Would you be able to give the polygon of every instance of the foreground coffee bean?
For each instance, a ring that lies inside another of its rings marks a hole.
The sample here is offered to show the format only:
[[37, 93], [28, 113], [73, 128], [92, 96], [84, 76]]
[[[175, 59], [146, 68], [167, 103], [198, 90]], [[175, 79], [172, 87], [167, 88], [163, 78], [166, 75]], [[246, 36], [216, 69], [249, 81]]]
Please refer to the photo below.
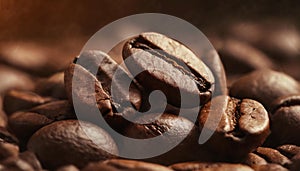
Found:
[[263, 165], [267, 164], [267, 161], [265, 159], [254, 153], [250, 153], [244, 158], [246, 159], [243, 159], [242, 163], [250, 166], [257, 165]]
[[252, 169], [248, 166], [240, 164], [221, 163], [214, 163], [196, 162], [187, 162], [185, 163], [180, 163], [169, 166], [169, 167], [175, 171], [255, 171]]
[[21, 153], [20, 152], [19, 157], [20, 159], [26, 162], [35, 170], [42, 170], [42, 167], [39, 161], [34, 153], [30, 151], [26, 151]]
[[275, 71], [269, 70], [258, 70], [253, 72], [242, 77], [233, 84], [230, 89], [230, 95], [234, 97], [241, 98], [248, 98], [256, 100], [263, 104], [266, 109], [270, 110], [271, 105], [272, 101], [280, 97], [300, 93], [299, 83], [295, 80], [289, 76], [283, 73]]
[[90, 123], [82, 121], [72, 120], [61, 121], [55, 122], [42, 128], [35, 133], [30, 139], [28, 143], [28, 149], [34, 152], [45, 168], [49, 168], [51, 169], [68, 164], [73, 164], [78, 167], [83, 167], [89, 162], [103, 160], [116, 157], [111, 154], [117, 154], [118, 150], [113, 139], [102, 129]]
[[291, 158], [297, 154], [300, 153], [300, 148], [299, 146], [287, 144], [288, 145], [284, 145], [277, 147], [277, 149], [278, 151], [283, 154], [289, 158]]
[[49, 102], [54, 100], [54, 98], [50, 97], [43, 97], [35, 93], [29, 91], [11, 90], [6, 93], [3, 100], [4, 105], [4, 109], [7, 114], [11, 114], [17, 111], [26, 109], [31, 108], [35, 106]]
[[[190, 121], [182, 117], [180, 117], [170, 114], [165, 113], [160, 116], [157, 114], [148, 114], [135, 119], [134, 122], [125, 129], [124, 134], [125, 136], [137, 139], [146, 139], [160, 136], [164, 137], [158, 141], [152, 141], [147, 142], [137, 145], [130, 143], [124, 142], [124, 147], [120, 148], [121, 150], [126, 148], [126, 152], [130, 153], [131, 151], [135, 151], [152, 152], [154, 147], [163, 147], [167, 148], [175, 142], [179, 143], [176, 147], [160, 155], [151, 158], [143, 159], [145, 161], [168, 165], [178, 162], [181, 162], [193, 160], [203, 160], [210, 161], [213, 159], [212, 155], [205, 151], [198, 143], [199, 131], [197, 126], [196, 126]], [[144, 123], [147, 122], [146, 124], [138, 124], [140, 123]]]
[[279, 145], [285, 144], [289, 144], [300, 145], [300, 137], [298, 136], [300, 129], [300, 94], [296, 94], [296, 95], [287, 96], [279, 98], [273, 102], [272, 107], [272, 113], [271, 117], [272, 123], [271, 128], [272, 132], [267, 143], [274, 146]]
[[256, 171], [288, 171], [288, 169], [281, 166], [281, 165], [270, 163], [272, 164], [258, 165], [253, 165], [252, 168]]
[[[205, 143], [210, 149], [216, 153], [215, 155], [224, 158], [237, 158], [246, 156], [250, 152], [254, 150], [262, 144], [270, 133], [268, 113], [260, 103], [256, 101], [249, 99], [245, 99], [241, 100], [229, 97], [230, 96], [218, 96], [214, 98], [202, 108], [198, 118], [200, 129], [203, 129], [205, 125], [205, 129], [208, 129], [215, 132], [214, 133], [211, 138]], [[206, 124], [205, 123], [210, 114], [210, 117], [214, 117], [214, 121], [218, 123], [218, 119], [221, 120], [214, 131], [214, 123], [210, 123]]]
[[83, 170], [84, 171], [100, 171], [98, 170], [105, 171], [149, 171], [172, 171], [172, 169], [156, 164], [152, 163], [148, 163], [144, 162], [131, 160], [115, 159], [111, 159], [111, 160], [102, 161], [102, 162], [91, 163], [86, 166]]
[[[210, 99], [213, 89], [214, 79], [210, 70], [195, 54], [182, 44], [172, 39], [158, 33], [148, 32], [150, 33], [143, 33], [129, 40], [124, 44], [123, 51], [123, 56], [126, 66], [133, 75], [139, 74], [135, 77], [142, 86], [151, 91], [154, 90], [161, 90], [166, 96], [168, 103], [178, 107], [193, 107], [198, 105], [193, 101], [200, 99], [201, 104], [203, 104]], [[189, 97], [183, 101], [180, 96]]]

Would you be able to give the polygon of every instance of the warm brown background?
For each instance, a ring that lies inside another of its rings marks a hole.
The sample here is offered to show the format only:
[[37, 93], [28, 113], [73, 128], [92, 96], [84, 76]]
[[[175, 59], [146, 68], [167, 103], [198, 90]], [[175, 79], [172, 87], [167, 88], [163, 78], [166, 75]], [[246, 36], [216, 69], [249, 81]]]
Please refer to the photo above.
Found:
[[[170, 14], [184, 19], [195, 25], [206, 34], [216, 32], [221, 33], [223, 28], [237, 21], [284, 21], [299, 29], [300, 21], [300, 4], [296, 1], [287, 1], [283, 0], [275, 1], [268, 1], [264, 0], [250, 1], [235, 0], [227, 1], [206, 1], [146, 0], [84, 0], [86, 1], [75, 0], [0, 0], [0, 59], [4, 63], [11, 63], [18, 66], [24, 63], [26, 64], [25, 70], [30, 70], [30, 65], [37, 65], [34, 59], [41, 58], [46, 62], [42, 66], [51, 71], [62, 69], [81, 49], [84, 44], [89, 38], [92, 35], [103, 26], [119, 18], [138, 13], [155, 12]], [[11, 58], [16, 58], [18, 62], [10, 62]], [[50, 59], [56, 59], [49, 61], [43, 58]], [[25, 57], [26, 61], [22, 61]]]

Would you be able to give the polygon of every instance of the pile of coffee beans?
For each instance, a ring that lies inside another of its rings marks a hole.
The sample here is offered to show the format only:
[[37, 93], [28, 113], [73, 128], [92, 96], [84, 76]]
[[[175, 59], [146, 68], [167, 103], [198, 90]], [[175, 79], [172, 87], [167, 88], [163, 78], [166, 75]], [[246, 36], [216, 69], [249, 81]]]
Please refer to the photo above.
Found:
[[[0, 64], [0, 141], [0, 170], [40, 171], [45, 170], [68, 171], [135, 171], [256, 171], [300, 171], [300, 83], [291, 76], [281, 71], [277, 59], [270, 58], [270, 47], [265, 54], [262, 47], [237, 38], [219, 37], [211, 37], [224, 65], [226, 73], [217, 65], [208, 65], [183, 44], [162, 34], [151, 32], [147, 32], [128, 39], [117, 45], [107, 54], [97, 50], [84, 51], [61, 71], [54, 73], [47, 78], [43, 78], [21, 72], [12, 66]], [[175, 142], [176, 146], [159, 155], [140, 159], [127, 158], [119, 154], [149, 151], [170, 146]], [[159, 144], [148, 141], [138, 145], [129, 143], [125, 139], [119, 139], [111, 132], [116, 132], [124, 137], [141, 140], [146, 140], [161, 136]], [[203, 144], [198, 143], [202, 132], [212, 132], [211, 137]], [[227, 75], [227, 88], [220, 80], [222, 74]], [[164, 96], [151, 97], [158, 89]], [[100, 123], [99, 118], [103, 119]]]

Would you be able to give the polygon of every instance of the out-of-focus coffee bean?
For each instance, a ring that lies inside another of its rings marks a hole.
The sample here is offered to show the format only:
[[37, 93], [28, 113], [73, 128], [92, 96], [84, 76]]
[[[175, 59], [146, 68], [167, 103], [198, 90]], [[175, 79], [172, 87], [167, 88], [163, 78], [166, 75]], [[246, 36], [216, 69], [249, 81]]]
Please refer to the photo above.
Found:
[[[209, 68], [191, 51], [185, 46], [177, 41], [157, 33], [147, 32], [149, 33], [144, 33], [132, 38], [125, 43], [122, 54], [126, 65], [129, 71], [135, 75], [134, 73], [140, 73], [135, 77], [142, 86], [151, 91], [154, 90], [161, 90], [166, 96], [168, 103], [175, 106], [184, 108], [196, 106], [200, 104], [195, 104], [195, 100], [200, 98], [200, 102], [203, 104], [209, 100], [214, 86], [214, 78]], [[188, 100], [184, 101], [180, 100], [181, 95], [189, 97]]]
[[54, 98], [50, 97], [42, 97], [39, 95], [29, 91], [12, 90], [10, 91], [9, 91], [5, 94], [3, 99], [4, 107], [5, 112], [9, 115], [17, 111], [31, 108], [35, 106], [49, 102], [54, 100]]
[[257, 70], [240, 78], [240, 79], [233, 83], [230, 89], [230, 95], [234, 97], [241, 98], [248, 98], [256, 100], [263, 104], [266, 109], [270, 111], [271, 104], [274, 100], [280, 97], [295, 94], [300, 93], [300, 87], [298, 82], [291, 77], [283, 73], [275, 71], [269, 70]]
[[242, 163], [250, 166], [257, 165], [263, 165], [267, 164], [267, 161], [265, 159], [254, 153], [250, 153], [244, 158], [246, 159], [243, 159]]
[[300, 169], [300, 153], [299, 153], [296, 155], [291, 159], [292, 163], [290, 166], [290, 170], [293, 171], [299, 171]]
[[40, 129], [31, 137], [28, 143], [28, 149], [34, 152], [44, 167], [52, 169], [69, 164], [73, 164], [78, 167], [83, 167], [89, 162], [115, 158], [114, 154], [118, 154], [118, 149], [113, 139], [102, 129], [93, 124], [87, 122], [74, 120], [64, 120], [55, 122]]
[[42, 170], [42, 167], [39, 161], [34, 153], [30, 151], [26, 151], [24, 152], [23, 152], [19, 154], [19, 158], [24, 161], [31, 165], [31, 167], [35, 170]]
[[275, 149], [264, 147], [258, 147], [255, 152], [257, 154], [265, 159], [269, 162], [272, 163], [278, 164], [282, 166], [287, 166], [292, 163], [291, 162], [288, 158]]
[[3, 110], [3, 103], [1, 95], [0, 98], [0, 127], [6, 127], [7, 125], [7, 116], [5, 112]]
[[184, 163], [179, 163], [169, 166], [169, 167], [175, 171], [255, 171], [249, 167], [250, 166], [240, 164], [222, 163], [217, 163], [219, 162], [214, 163], [196, 162], [188, 162]]
[[[10, 157], [17, 157], [19, 153], [19, 147], [15, 144], [8, 143], [4, 142], [0, 142], [0, 161], [4, 160]], [[0, 140], [2, 141], [1, 138]]]
[[299, 146], [287, 144], [288, 145], [283, 145], [276, 148], [278, 151], [289, 158], [291, 158], [297, 154], [300, 153], [300, 148]]
[[[142, 159], [146, 161], [167, 165], [172, 164], [177, 162], [181, 162], [193, 160], [205, 160], [210, 161], [213, 159], [211, 154], [205, 151], [198, 143], [199, 132], [199, 128], [190, 121], [182, 117], [177, 116], [170, 114], [165, 113], [160, 116], [157, 114], [149, 114], [136, 118], [133, 123], [126, 128], [124, 132], [125, 136], [138, 139], [145, 139], [152, 138], [158, 136], [163, 136], [160, 142], [155, 141], [147, 143], [143, 143], [143, 145], [128, 144], [126, 140], [124, 143], [124, 147], [120, 148], [121, 150], [125, 148], [128, 153], [142, 150], [143, 151], [150, 151], [154, 147], [158, 145], [161, 147], [169, 147], [172, 143], [177, 142], [181, 142], [175, 147], [166, 153], [150, 158]], [[142, 123], [148, 123], [146, 124], [140, 124]]]
[[22, 72], [6, 66], [2, 65], [0, 65], [0, 78], [1, 82], [0, 89], [0, 94], [4, 93], [5, 92], [10, 89], [14, 89], [14, 88], [22, 90], [33, 90], [34, 86], [34, 85], [30, 77], [26, 74]]
[[33, 168], [32, 168], [30, 164], [25, 161], [20, 159], [20, 158], [11, 157], [6, 160], [2, 162], [5, 171], [37, 171]]
[[112, 160], [107, 160], [99, 162], [91, 163], [86, 166], [83, 170], [84, 171], [99, 171], [97, 170], [106, 171], [130, 171], [172, 171], [172, 169], [170, 169], [164, 166], [152, 163], [148, 163], [139, 161], [132, 160], [116, 159], [110, 159]]
[[233, 39], [227, 39], [222, 41], [222, 46], [218, 51], [225, 68], [226, 73], [230, 75], [233, 74], [242, 74], [253, 71], [254, 70], [261, 69], [274, 68], [274, 66], [272, 62], [264, 53], [248, 44], [244, 42]]
[[72, 165], [65, 165], [67, 166], [63, 166], [57, 169], [56, 171], [79, 171], [79, 170], [76, 166]]
[[18, 139], [12, 134], [8, 131], [7, 130], [6, 128], [0, 127], [0, 142], [5, 142], [14, 144], [18, 144]]
[[289, 144], [300, 145], [300, 137], [298, 136], [300, 129], [300, 94], [296, 94], [296, 95], [287, 96], [279, 98], [273, 102], [272, 107], [272, 113], [271, 118], [272, 122], [271, 129], [272, 133], [268, 139], [268, 144], [276, 146], [276, 145]]
[[[208, 129], [214, 133], [210, 139], [205, 143], [211, 150], [215, 152], [215, 156], [230, 158], [237, 158], [244, 157], [250, 152], [254, 150], [262, 144], [270, 133], [268, 113], [260, 103], [256, 101], [249, 99], [245, 99], [241, 100], [229, 97], [230, 96], [218, 96], [214, 98], [201, 109], [198, 120], [199, 122], [200, 129], [204, 129], [202, 128]], [[209, 116], [214, 118], [214, 122], [218, 121], [221, 116], [219, 124], [215, 127], [214, 123], [208, 122], [210, 123], [205, 124]]]
[[64, 86], [64, 72], [60, 72], [53, 75], [46, 79], [41, 79], [43, 80], [38, 81], [35, 87], [35, 91], [39, 94], [43, 96], [49, 96], [60, 99], [66, 99], [67, 97]]
[[250, 166], [256, 171], [288, 171], [288, 169], [284, 167], [280, 166], [282, 165], [271, 163], [263, 165], [256, 165]]

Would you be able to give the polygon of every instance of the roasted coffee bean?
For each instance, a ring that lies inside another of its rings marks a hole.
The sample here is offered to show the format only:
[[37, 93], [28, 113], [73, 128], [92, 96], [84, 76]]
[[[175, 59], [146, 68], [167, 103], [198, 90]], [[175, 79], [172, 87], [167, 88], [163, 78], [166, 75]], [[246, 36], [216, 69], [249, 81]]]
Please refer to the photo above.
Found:
[[[214, 84], [214, 78], [209, 68], [190, 50], [182, 44], [172, 39], [158, 33], [148, 32], [150, 33], [143, 33], [127, 41], [124, 46], [123, 51], [123, 56], [126, 66], [133, 75], [139, 74], [135, 77], [142, 86], [151, 91], [154, 90], [161, 90], [166, 96], [168, 103], [178, 107], [193, 107], [199, 105], [194, 102], [200, 99], [201, 104], [203, 104], [210, 99]], [[186, 101], [181, 100], [181, 96], [187, 96]]]
[[65, 99], [67, 98], [64, 86], [64, 72], [60, 72], [53, 75], [48, 78], [44, 79], [38, 81], [35, 87], [35, 91], [39, 94], [43, 96], [49, 96], [60, 99]]
[[275, 71], [269, 70], [257, 70], [240, 78], [240, 79], [234, 82], [230, 89], [230, 95], [234, 97], [241, 98], [248, 98], [256, 100], [263, 104], [266, 109], [270, 110], [271, 105], [272, 101], [280, 97], [299, 93], [300, 91], [299, 83], [295, 80], [289, 76], [283, 73]]
[[54, 98], [50, 97], [43, 97], [35, 93], [29, 91], [11, 90], [6, 93], [3, 100], [5, 113], [6, 112], [9, 115], [17, 111], [28, 109], [38, 105], [46, 103], [54, 100]]
[[31, 79], [28, 75], [24, 73], [9, 67], [2, 65], [0, 65], [0, 80], [4, 80], [6, 81], [2, 81], [0, 87], [0, 92], [1, 94], [7, 91], [8, 90], [13, 89], [28, 90], [32, 90], [34, 87], [34, 85]]
[[282, 97], [274, 101], [272, 105], [272, 114], [271, 118], [272, 122], [271, 129], [272, 132], [268, 140], [268, 144], [274, 145], [291, 144], [300, 145], [300, 137], [298, 136], [300, 129], [300, 95], [298, 94], [299, 95], [294, 95], [290, 96]]
[[5, 112], [3, 110], [3, 103], [1, 95], [0, 98], [0, 127], [6, 127], [7, 125], [7, 116]]
[[219, 162], [214, 163], [196, 162], [188, 162], [184, 163], [179, 163], [169, 166], [169, 167], [175, 171], [255, 171], [249, 167], [250, 166], [240, 164], [222, 163], [217, 163]]
[[287, 166], [292, 163], [291, 162], [288, 158], [275, 149], [264, 147], [258, 147], [255, 152], [257, 154], [267, 160], [268, 162], [278, 164], [282, 166]]
[[9, 158], [1, 163], [3, 166], [3, 170], [8, 171], [38, 171], [40, 170], [35, 170], [30, 164], [23, 160], [19, 158], [18, 158], [13, 157]]
[[113, 115], [110, 96], [103, 88], [101, 84], [94, 75], [87, 70], [81, 66], [76, 64], [72, 64], [65, 70], [65, 86], [69, 101], [75, 106], [80, 106], [81, 111], [75, 111], [79, 113], [83, 113], [88, 116], [84, 119], [90, 120], [94, 120], [94, 117], [100, 117], [94, 113], [100, 112], [97, 110], [99, 109], [102, 115]]
[[172, 169], [156, 164], [152, 163], [148, 163], [144, 162], [131, 160], [115, 159], [110, 159], [112, 160], [107, 160], [99, 162], [93, 163], [88, 164], [83, 170], [84, 171], [100, 171], [98, 170], [105, 171], [172, 171]]
[[[4, 142], [0, 142], [0, 163], [3, 159], [4, 160], [11, 157], [17, 157], [19, 152], [19, 147], [15, 144]], [[1, 138], [0, 140], [2, 141]]]
[[7, 130], [6, 128], [0, 127], [0, 142], [9, 143], [16, 144], [17, 146], [18, 142], [18, 139], [12, 134], [8, 131]]
[[68, 166], [63, 166], [57, 169], [56, 171], [79, 171], [79, 170], [76, 166], [72, 165], [66, 165]]
[[[230, 96], [219, 96], [214, 98], [201, 109], [198, 120], [200, 128], [203, 129], [204, 128], [214, 132], [211, 138], [205, 143], [209, 148], [222, 158], [226, 155], [226, 158], [237, 158], [245, 156], [250, 152], [254, 150], [262, 144], [270, 133], [268, 113], [260, 103], [256, 101], [249, 99], [245, 99], [241, 100], [229, 97]], [[209, 116], [214, 117], [214, 121], [219, 124], [215, 127], [214, 126], [215, 123], [209, 123], [205, 124], [207, 119]], [[220, 123], [217, 122], [220, 117]]]
[[83, 167], [89, 162], [93, 161], [106, 160], [104, 159], [114, 158], [118, 151], [117, 147], [113, 139], [102, 129], [93, 124], [87, 122], [74, 120], [64, 120], [55, 122], [40, 129], [31, 137], [28, 143], [28, 149], [34, 152], [45, 168], [51, 168], [49, 169], [57, 168], [61, 166], [69, 164], [73, 164], [78, 167]]
[[277, 147], [277, 150], [281, 153], [289, 158], [291, 158], [297, 154], [300, 153], [300, 148], [299, 146], [287, 144], [288, 145], [284, 145]]
[[42, 170], [42, 167], [39, 161], [34, 153], [30, 151], [26, 151], [24, 152], [23, 152], [19, 154], [19, 158], [24, 161], [31, 165], [31, 167], [35, 170]]
[[299, 153], [296, 155], [291, 159], [292, 163], [290, 166], [290, 170], [293, 171], [299, 171], [300, 169], [300, 153]]
[[282, 166], [278, 164], [270, 163], [271, 164], [259, 165], [253, 165], [252, 168], [256, 171], [288, 171], [288, 169], [283, 167]]
[[253, 70], [270, 68], [274, 68], [273, 64], [271, 61], [264, 53], [248, 44], [244, 42], [233, 39], [226, 39], [222, 41], [222, 45], [218, 51], [225, 68], [226, 73], [230, 75], [231, 74], [242, 74], [253, 71]]
[[254, 153], [250, 153], [244, 158], [246, 159], [243, 159], [242, 163], [250, 166], [257, 165], [263, 165], [267, 164], [267, 161], [265, 159]]
[[120, 148], [121, 150], [125, 148], [127, 153], [138, 151], [152, 151], [153, 147], [157, 147], [158, 146], [162, 148], [167, 148], [175, 142], [180, 142], [176, 147], [165, 153], [155, 157], [144, 159], [145, 161], [157, 163], [167, 165], [172, 164], [177, 162], [181, 162], [193, 160], [205, 160], [209, 161], [213, 159], [211, 154], [205, 151], [198, 143], [199, 131], [197, 126], [196, 126], [190, 121], [182, 117], [180, 117], [170, 114], [165, 113], [160, 116], [157, 114], [148, 114], [135, 119], [134, 122], [125, 129], [124, 134], [125, 136], [137, 139], [146, 139], [160, 136], [164, 137], [159, 142], [155, 141], [151, 142], [151, 141], [146, 142], [141, 145], [137, 145], [130, 143], [124, 142], [124, 147]]
[[[96, 72], [91, 74], [96, 74], [96, 77], [101, 84], [103, 88], [107, 94], [111, 95], [111, 87], [115, 91], [114, 96], [113, 103], [114, 109], [121, 113], [123, 107], [127, 101], [127, 103], [131, 102], [135, 109], [139, 110], [141, 107], [142, 95], [137, 85], [135, 80], [130, 78], [130, 75], [120, 66], [109, 56], [100, 51], [86, 51], [82, 53], [76, 63], [82, 66], [89, 71]], [[130, 83], [133, 82], [130, 86], [129, 92], [129, 96], [127, 96], [128, 92], [128, 87], [123, 86]], [[112, 87], [112, 81], [114, 81], [114, 87]]]

